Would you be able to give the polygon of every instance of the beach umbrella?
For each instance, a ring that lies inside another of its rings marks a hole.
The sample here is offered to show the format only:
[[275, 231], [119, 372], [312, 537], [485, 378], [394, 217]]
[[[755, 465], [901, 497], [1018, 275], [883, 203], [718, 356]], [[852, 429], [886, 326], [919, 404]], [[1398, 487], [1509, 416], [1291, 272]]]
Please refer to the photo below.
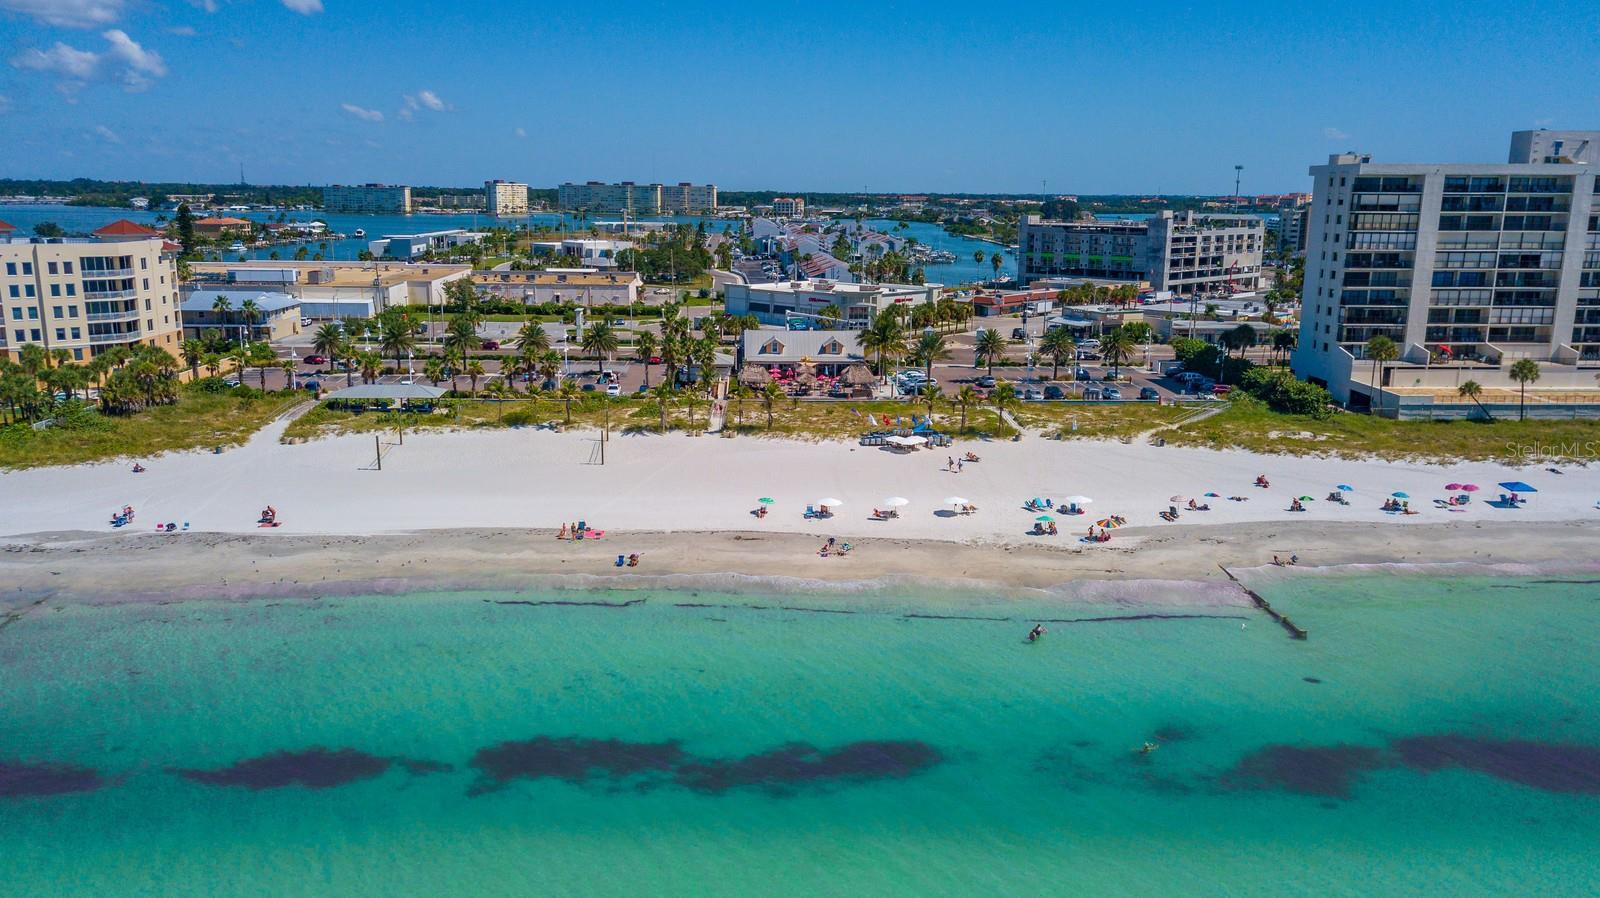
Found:
[[944, 500], [944, 504], [955, 505], [965, 505], [970, 503], [966, 498], [956, 496], [948, 497]]
[[1344, 484], [1337, 485], [1338, 490], [1345, 492], [1349, 492], [1354, 490], [1353, 486], [1348, 485]]
[[1080, 495], [1064, 497], [1060, 502], [1070, 505], [1082, 505], [1091, 504], [1094, 500], [1090, 497]]
[[827, 497], [819, 499], [816, 503], [817, 505], [833, 507], [841, 506], [845, 503], [837, 498]]
[[1511, 492], [1522, 493], [1530, 493], [1537, 492], [1536, 488], [1529, 484], [1519, 481], [1501, 482], [1498, 486]]
[[767, 505], [774, 504], [775, 500], [770, 497], [762, 497], [757, 500], [759, 504]]
[[1168, 498], [1170, 502], [1180, 502], [1184, 501], [1186, 497], [1179, 495], [1175, 495]]
[[1314, 497], [1308, 495], [1298, 497], [1298, 501], [1315, 501]]
[[1468, 483], [1460, 486], [1461, 490], [1469, 493], [1479, 491], [1479, 485]]
[[1104, 529], [1116, 529], [1123, 525], [1121, 521], [1118, 517], [1109, 517], [1096, 522], [1096, 525]]
[[1444, 489], [1447, 491], [1454, 491], [1462, 489], [1462, 484], [1458, 482], [1453, 482], [1445, 485]]
[[883, 500], [883, 505], [890, 507], [903, 507], [909, 504], [909, 500], [902, 497], [889, 497]]
[[1220, 497], [1220, 494], [1213, 491], [1208, 491], [1203, 495], [1208, 498]]
[[1038, 522], [1054, 522], [1054, 518], [1048, 515], [1038, 515], [1034, 520]]
[[1391, 494], [1392, 498], [1406, 499], [1410, 498], [1408, 493], [1401, 491], [1397, 491]]

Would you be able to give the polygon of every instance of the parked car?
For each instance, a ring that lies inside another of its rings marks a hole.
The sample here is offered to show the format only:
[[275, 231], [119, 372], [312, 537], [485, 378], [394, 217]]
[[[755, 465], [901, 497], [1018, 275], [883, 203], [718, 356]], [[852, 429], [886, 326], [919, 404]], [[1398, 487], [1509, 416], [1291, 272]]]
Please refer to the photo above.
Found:
[[500, 346], [499, 342], [494, 340], [486, 340], [481, 343], [481, 350], [490, 351], [498, 350]]
[[1139, 392], [1139, 399], [1149, 401], [1159, 399], [1159, 394], [1157, 390], [1151, 387], [1143, 387]]
[[1100, 341], [1096, 338], [1090, 337], [1079, 341], [1078, 344], [1080, 348], [1097, 349], [1100, 345]]
[[1076, 357], [1080, 360], [1099, 360], [1100, 356], [1098, 353], [1092, 350], [1079, 350]]
[[1103, 374], [1101, 379], [1106, 382], [1114, 382], [1118, 380], [1120, 375], [1113, 371], [1108, 370]]
[[1181, 371], [1175, 375], [1175, 379], [1184, 384], [1195, 384], [1205, 379], [1204, 375], [1198, 372], [1192, 371]]
[[648, 358], [648, 364], [658, 365], [662, 363], [662, 357], [658, 355], [654, 355]]
[[307, 327], [312, 325], [312, 320], [310, 317], [302, 316], [300, 320], [300, 325], [303, 327]]
[[1231, 385], [1223, 384], [1216, 384], [1212, 386], [1211, 391], [1215, 396], [1224, 396], [1230, 394], [1233, 388]]
[[1027, 339], [1028, 335], [1026, 328], [1022, 327], [1016, 327], [1012, 329], [1011, 335], [1011, 339], [1016, 340], [1023, 340]]
[[1061, 400], [1066, 398], [1065, 390], [1059, 386], [1053, 385], [1044, 387], [1043, 396], [1045, 400]]
[[993, 376], [985, 375], [976, 379], [975, 383], [978, 387], [986, 389], [993, 389], [996, 385], [996, 380]]
[[581, 391], [586, 392], [594, 392], [597, 388], [597, 383], [585, 383], [581, 385]]
[[620, 384], [612, 382], [606, 385], [605, 391], [608, 396], [621, 396], [621, 389]]
[[1119, 389], [1111, 386], [1102, 388], [1101, 393], [1104, 399], [1109, 400], [1120, 400], [1122, 396]]
[[610, 325], [613, 327], [624, 327], [627, 323], [625, 319], [619, 318], [615, 318], [610, 320]]
[[1044, 392], [1037, 388], [1029, 388], [1024, 391], [1023, 399], [1026, 401], [1042, 401], [1045, 397]]
[[327, 364], [327, 358], [321, 355], [316, 355], [314, 354], [306, 356], [303, 360], [306, 364], [315, 365]]
[[1091, 372], [1086, 368], [1080, 367], [1075, 370], [1074, 377], [1076, 381], [1091, 381], [1093, 378]]

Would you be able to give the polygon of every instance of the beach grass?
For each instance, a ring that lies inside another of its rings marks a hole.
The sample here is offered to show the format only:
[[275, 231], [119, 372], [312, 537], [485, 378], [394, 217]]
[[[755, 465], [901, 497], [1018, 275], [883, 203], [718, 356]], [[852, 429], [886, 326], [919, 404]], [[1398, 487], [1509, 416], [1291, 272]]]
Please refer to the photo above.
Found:
[[1190, 408], [1152, 403], [1091, 403], [1025, 402], [1010, 406], [1011, 415], [1023, 426], [1043, 430], [1049, 435], [1063, 439], [1125, 439], [1174, 423], [1192, 412]]
[[119, 458], [146, 459], [164, 452], [240, 444], [266, 424], [306, 398], [302, 394], [285, 392], [245, 399], [231, 394], [216, 394], [185, 388], [174, 405], [159, 406], [126, 416], [83, 415], [70, 426], [35, 429], [23, 424], [0, 428], [0, 470], [87, 463]]
[[1574, 461], [1593, 460], [1600, 452], [1600, 422], [1579, 420], [1401, 421], [1364, 414], [1338, 413], [1326, 419], [1275, 413], [1260, 402], [1241, 396], [1220, 413], [1161, 435], [1171, 444], [1219, 449], [1245, 449], [1256, 453], [1427, 461], [1481, 460], [1515, 463], [1518, 458]]
[[[565, 402], [552, 396], [522, 397], [500, 401], [465, 400], [441, 402], [439, 411], [427, 413], [355, 412], [320, 405], [291, 423], [283, 437], [289, 441], [350, 433], [365, 433], [404, 428], [454, 428], [467, 429], [538, 425], [568, 426]], [[908, 427], [912, 417], [926, 415], [926, 405], [901, 401], [860, 401], [800, 402], [785, 399], [774, 403], [770, 430], [764, 403], [754, 399], [729, 401], [726, 427], [737, 435], [824, 440], [853, 440], [866, 432], [885, 428], [868, 422], [864, 415], [899, 417]], [[653, 398], [622, 397], [610, 398], [589, 394], [572, 402], [570, 427], [596, 430], [608, 424], [615, 431], [654, 432], [660, 428], [660, 408]], [[960, 430], [960, 413], [935, 411], [935, 428], [968, 439], [1009, 439], [1017, 431], [996, 416], [992, 407], [969, 409], [965, 431]], [[702, 397], [690, 406], [685, 393], [667, 407], [668, 431], [701, 432], [707, 425], [707, 404]]]

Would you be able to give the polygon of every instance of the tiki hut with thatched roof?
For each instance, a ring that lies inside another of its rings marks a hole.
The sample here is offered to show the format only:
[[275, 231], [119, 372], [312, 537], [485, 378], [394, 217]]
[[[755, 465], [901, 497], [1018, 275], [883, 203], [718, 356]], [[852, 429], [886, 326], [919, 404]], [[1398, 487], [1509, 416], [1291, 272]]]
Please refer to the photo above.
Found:
[[839, 382], [856, 392], [869, 394], [879, 378], [865, 364], [853, 364], [846, 368], [841, 375]]
[[738, 379], [743, 386], [761, 388], [772, 381], [772, 376], [766, 369], [759, 365], [753, 364], [746, 364], [741, 368]]

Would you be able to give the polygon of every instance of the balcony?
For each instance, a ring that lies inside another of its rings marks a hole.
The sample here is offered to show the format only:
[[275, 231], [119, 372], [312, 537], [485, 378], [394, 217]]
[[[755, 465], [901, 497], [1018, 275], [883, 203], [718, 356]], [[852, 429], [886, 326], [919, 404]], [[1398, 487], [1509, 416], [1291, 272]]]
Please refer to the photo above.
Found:
[[88, 270], [80, 268], [79, 275], [86, 279], [103, 279], [133, 277], [136, 273], [133, 268], [105, 269]]
[[88, 301], [101, 300], [129, 299], [136, 298], [138, 292], [134, 289], [127, 289], [123, 290], [103, 291], [84, 291], [83, 298]]
[[90, 333], [88, 339], [91, 344], [129, 343], [140, 339], [140, 333], [136, 329], [130, 331], [104, 334]]
[[89, 322], [109, 322], [136, 321], [140, 314], [139, 309], [127, 309], [127, 310], [107, 312], [93, 312], [85, 314]]

